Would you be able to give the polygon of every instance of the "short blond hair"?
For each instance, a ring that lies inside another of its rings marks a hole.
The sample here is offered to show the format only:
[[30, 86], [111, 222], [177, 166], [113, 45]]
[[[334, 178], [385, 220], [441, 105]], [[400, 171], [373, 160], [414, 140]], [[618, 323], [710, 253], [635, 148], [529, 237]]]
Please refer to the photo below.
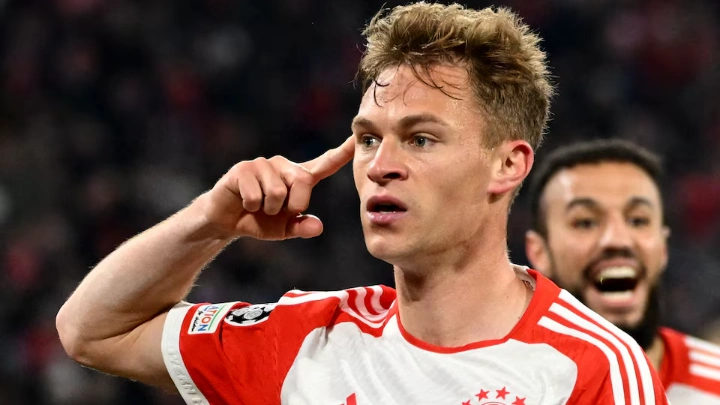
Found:
[[358, 77], [363, 82], [363, 93], [374, 83], [379, 86], [378, 77], [385, 69], [407, 64], [413, 69], [418, 79], [429, 85], [443, 89], [429, 77], [429, 70], [435, 65], [444, 63], [459, 64], [466, 66], [472, 88], [488, 123], [485, 144], [491, 148], [506, 140], [523, 139], [535, 149], [540, 146], [549, 116], [550, 101], [554, 92], [546, 65], [545, 54], [539, 47], [540, 40], [521, 19], [507, 8], [472, 10], [457, 4], [445, 5], [421, 2], [397, 7], [390, 10], [379, 10], [362, 33], [368, 42], [360, 63]]

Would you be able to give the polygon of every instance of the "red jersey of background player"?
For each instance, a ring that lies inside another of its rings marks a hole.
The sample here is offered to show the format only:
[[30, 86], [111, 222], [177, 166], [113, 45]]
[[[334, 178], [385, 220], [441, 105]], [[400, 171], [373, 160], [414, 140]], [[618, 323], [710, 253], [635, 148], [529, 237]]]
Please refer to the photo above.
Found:
[[167, 367], [180, 392], [188, 404], [234, 404], [257, 405], [280, 404], [345, 405], [438, 404], [459, 405], [482, 404], [527, 405], [562, 404], [614, 404], [643, 405], [667, 403], [659, 380], [639, 346], [623, 332], [579, 303], [574, 297], [534, 271], [517, 267], [516, 274], [535, 292], [529, 307], [514, 329], [503, 339], [479, 342], [456, 348], [437, 347], [422, 342], [405, 332], [398, 316], [394, 290], [384, 286], [363, 287], [333, 292], [312, 292], [290, 291], [274, 304], [250, 305], [246, 303], [179, 305], [170, 312], [164, 330], [162, 348]]
[[689, 336], [668, 328], [661, 328], [659, 332], [664, 343], [665, 351], [659, 371], [662, 383], [666, 388], [668, 398], [673, 405], [693, 404], [714, 405], [720, 405], [720, 347], [693, 337]]

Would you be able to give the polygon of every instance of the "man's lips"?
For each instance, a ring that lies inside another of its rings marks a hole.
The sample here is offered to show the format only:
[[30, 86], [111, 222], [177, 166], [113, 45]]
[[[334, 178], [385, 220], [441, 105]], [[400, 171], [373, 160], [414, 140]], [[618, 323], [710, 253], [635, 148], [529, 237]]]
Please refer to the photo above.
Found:
[[401, 199], [388, 195], [376, 195], [367, 200], [366, 207], [366, 211], [373, 213], [386, 213], [407, 212], [407, 206]]

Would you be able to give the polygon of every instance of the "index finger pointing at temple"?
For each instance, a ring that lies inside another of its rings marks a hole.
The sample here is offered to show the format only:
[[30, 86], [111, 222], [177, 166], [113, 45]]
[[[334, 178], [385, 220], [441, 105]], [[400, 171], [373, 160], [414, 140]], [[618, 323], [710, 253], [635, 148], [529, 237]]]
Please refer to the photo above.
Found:
[[329, 150], [320, 156], [314, 159], [301, 164], [304, 167], [312, 174], [315, 183], [332, 175], [353, 159], [355, 148], [355, 136], [350, 136], [338, 147]]

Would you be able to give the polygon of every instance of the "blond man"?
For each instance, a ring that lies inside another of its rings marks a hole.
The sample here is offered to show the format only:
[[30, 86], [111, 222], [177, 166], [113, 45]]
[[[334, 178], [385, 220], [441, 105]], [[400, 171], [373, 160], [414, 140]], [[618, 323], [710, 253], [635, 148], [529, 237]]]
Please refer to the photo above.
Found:
[[[189, 404], [367, 404], [665, 404], [664, 395], [640, 348], [626, 335], [596, 315], [538, 273], [510, 264], [506, 246], [506, 223], [510, 204], [529, 171], [546, 122], [552, 90], [538, 38], [508, 10], [469, 10], [461, 7], [418, 3], [379, 13], [366, 28], [367, 47], [358, 72], [366, 86], [350, 136], [342, 145], [309, 162], [293, 163], [282, 157], [239, 162], [206, 193], [171, 218], [132, 239], [98, 264], [57, 315], [60, 337], [70, 355], [80, 363], [111, 373], [177, 390]], [[203, 267], [235, 238], [250, 237], [266, 240], [318, 237], [324, 228], [319, 218], [306, 214], [313, 186], [351, 161], [360, 202], [361, 220], [368, 252], [393, 266], [397, 289], [375, 286], [330, 292], [290, 291], [273, 304], [191, 304], [182, 301]]]

